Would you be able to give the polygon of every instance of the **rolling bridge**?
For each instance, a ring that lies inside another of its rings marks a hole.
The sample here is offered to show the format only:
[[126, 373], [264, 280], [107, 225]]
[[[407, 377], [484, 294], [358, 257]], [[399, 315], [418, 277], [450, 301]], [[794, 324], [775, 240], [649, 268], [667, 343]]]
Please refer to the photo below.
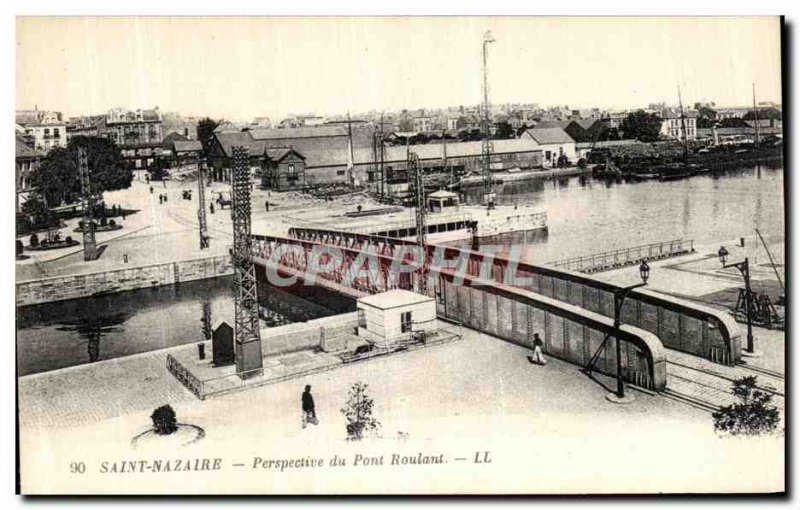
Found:
[[[613, 334], [614, 292], [619, 287], [577, 272], [519, 262], [506, 255], [494, 255], [466, 249], [427, 244], [425, 262], [430, 275], [427, 294], [436, 298], [439, 317], [530, 347], [533, 331], [541, 334], [548, 354], [585, 367], [609, 334]], [[414, 290], [419, 273], [416, 243], [392, 238], [322, 229], [292, 228], [288, 238], [253, 235], [253, 260], [256, 266], [355, 298], [395, 288]], [[731, 317], [711, 308], [641, 289], [631, 293], [623, 308], [621, 329], [623, 377], [629, 384], [659, 391], [666, 387], [666, 347], [702, 358], [714, 364], [733, 366], [741, 355], [741, 333]], [[608, 374], [615, 374], [616, 356], [612, 349], [603, 349], [594, 370]]]

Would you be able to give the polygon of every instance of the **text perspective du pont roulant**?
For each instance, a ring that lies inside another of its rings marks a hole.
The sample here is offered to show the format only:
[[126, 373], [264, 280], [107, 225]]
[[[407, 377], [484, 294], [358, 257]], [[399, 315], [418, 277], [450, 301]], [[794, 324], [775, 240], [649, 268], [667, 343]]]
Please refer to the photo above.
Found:
[[[435, 455], [425, 455], [420, 452], [413, 455], [406, 455], [394, 454], [371, 456], [356, 454], [349, 459], [335, 455], [329, 459], [306, 457], [287, 459], [267, 459], [260, 457], [253, 457], [249, 463], [234, 462], [229, 465], [233, 468], [244, 468], [282, 471], [296, 469], [351, 466], [357, 467], [366, 466], [394, 466], [428, 464], [442, 464], [446, 462], [443, 454]], [[104, 461], [100, 463], [99, 470], [100, 474], [149, 473], [191, 471], [217, 471], [229, 466], [220, 458], [195, 458], [193, 459], [161, 459]]]

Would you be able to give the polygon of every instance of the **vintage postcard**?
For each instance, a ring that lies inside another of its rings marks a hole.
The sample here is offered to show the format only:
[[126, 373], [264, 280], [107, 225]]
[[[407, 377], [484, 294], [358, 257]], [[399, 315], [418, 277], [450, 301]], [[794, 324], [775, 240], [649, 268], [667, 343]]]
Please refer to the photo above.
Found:
[[15, 295], [19, 491], [23, 494], [359, 494], [772, 494], [785, 492], [786, 370], [784, 121], [782, 71], [784, 21], [777, 17], [70, 17], [16, 17], [15, 207], [16, 229]]

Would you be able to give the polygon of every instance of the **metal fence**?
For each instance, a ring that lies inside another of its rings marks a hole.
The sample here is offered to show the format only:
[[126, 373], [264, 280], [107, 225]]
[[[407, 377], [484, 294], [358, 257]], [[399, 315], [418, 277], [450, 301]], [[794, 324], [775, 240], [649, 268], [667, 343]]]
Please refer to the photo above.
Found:
[[180, 382], [196, 396], [202, 400], [204, 397], [204, 382], [196, 377], [177, 360], [171, 355], [167, 353], [166, 364], [167, 370]]
[[551, 263], [547, 265], [584, 273], [589, 273], [607, 270], [625, 266], [637, 264], [644, 260], [655, 260], [672, 257], [694, 252], [693, 240], [685, 240], [680, 239], [644, 245], [577, 257]]

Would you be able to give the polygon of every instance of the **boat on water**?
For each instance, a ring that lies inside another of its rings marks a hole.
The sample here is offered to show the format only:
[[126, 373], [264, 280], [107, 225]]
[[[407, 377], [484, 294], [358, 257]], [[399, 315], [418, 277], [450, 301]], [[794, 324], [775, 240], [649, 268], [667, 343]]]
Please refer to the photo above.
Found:
[[[491, 207], [461, 204], [458, 194], [450, 191], [440, 190], [426, 196], [427, 209], [426, 214], [427, 240], [432, 243], [487, 237], [516, 232], [547, 229], [547, 213], [542, 207], [530, 206], [496, 205]], [[292, 218], [294, 226], [336, 230], [362, 234], [382, 236], [411, 240], [417, 239], [415, 207], [405, 207], [371, 211], [364, 211], [360, 214], [330, 214], [313, 218], [298, 216]]]

